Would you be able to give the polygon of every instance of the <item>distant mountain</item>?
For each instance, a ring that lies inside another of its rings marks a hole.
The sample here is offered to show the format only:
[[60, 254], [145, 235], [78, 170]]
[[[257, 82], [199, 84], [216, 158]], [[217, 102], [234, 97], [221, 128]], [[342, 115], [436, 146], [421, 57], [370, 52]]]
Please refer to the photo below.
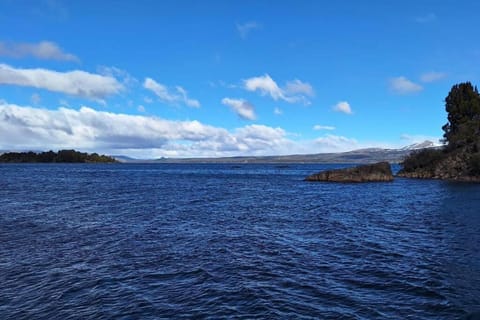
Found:
[[347, 152], [337, 153], [300, 154], [296, 155], [274, 156], [249, 156], [231, 157], [209, 158], [164, 158], [153, 161], [139, 161], [142, 162], [167, 163], [357, 163], [371, 163], [383, 161], [387, 161], [391, 163], [397, 163], [402, 162], [405, 157], [413, 151], [422, 149], [439, 147], [429, 140], [424, 142], [410, 145], [399, 149], [389, 149], [373, 148], [361, 149]]
[[401, 150], [416, 150], [428, 148], [437, 147], [440, 145], [435, 145], [435, 143], [431, 141], [427, 140], [424, 141], [420, 143], [417, 143], [401, 148]]

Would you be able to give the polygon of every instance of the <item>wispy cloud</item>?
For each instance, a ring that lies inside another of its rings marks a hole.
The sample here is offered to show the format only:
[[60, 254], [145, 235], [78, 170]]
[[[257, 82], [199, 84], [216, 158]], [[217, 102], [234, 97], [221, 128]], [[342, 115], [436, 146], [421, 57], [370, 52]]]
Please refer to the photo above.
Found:
[[101, 66], [97, 68], [97, 72], [102, 75], [118, 79], [120, 81], [126, 86], [133, 86], [138, 85], [139, 81], [128, 72], [125, 70], [112, 66]]
[[47, 41], [42, 41], [38, 43], [12, 43], [0, 42], [0, 56], [16, 58], [33, 57], [39, 59], [45, 60], [49, 60], [72, 61], [77, 62], [80, 60], [75, 55], [68, 53], [64, 52], [56, 43]]
[[225, 99], [222, 99], [222, 104], [223, 104], [230, 107], [240, 118], [247, 120], [255, 120], [256, 118], [255, 110], [254, 106], [247, 101], [242, 99], [223, 98]]
[[250, 21], [242, 24], [237, 24], [236, 27], [239, 34], [242, 39], [246, 39], [251, 31], [256, 30], [254, 29], [258, 29], [262, 26], [260, 24], [254, 21]]
[[37, 93], [33, 93], [31, 97], [31, 101], [33, 105], [38, 105], [41, 101], [41, 96]]
[[176, 86], [172, 91], [166, 86], [162, 84], [157, 82], [151, 78], [146, 78], [143, 84], [144, 88], [149, 90], [153, 92], [161, 101], [170, 104], [175, 104], [182, 103], [190, 107], [196, 108], [200, 108], [200, 102], [197, 100], [189, 98], [187, 92], [184, 88], [180, 86]]
[[117, 94], [124, 90], [124, 86], [113, 77], [90, 73], [83, 71], [77, 70], [66, 72], [60, 72], [44, 69], [18, 69], [5, 64], [0, 64], [0, 85], [13, 85], [31, 87], [52, 91], [85, 98], [97, 101], [102, 101], [108, 96]]
[[199, 108], [200, 107], [200, 103], [198, 100], [189, 98], [188, 95], [187, 91], [182, 87], [180, 86], [176, 86], [175, 88], [178, 93], [179, 93], [181, 97], [181, 101], [183, 101], [187, 106], [195, 108]]
[[405, 77], [403, 76], [399, 76], [401, 77], [396, 77], [389, 80], [389, 84], [390, 88], [391, 91], [397, 94], [403, 95], [415, 93], [419, 92], [423, 90], [422, 86], [411, 81]]
[[428, 13], [422, 16], [417, 16], [415, 19], [416, 22], [421, 23], [430, 23], [438, 19], [435, 13]]
[[359, 148], [359, 144], [357, 140], [349, 138], [342, 136], [328, 134], [324, 136], [316, 139], [315, 142], [321, 150], [328, 150], [337, 152], [354, 150]]
[[447, 74], [442, 72], [438, 72], [432, 71], [433, 72], [428, 72], [424, 73], [420, 76], [420, 80], [425, 83], [429, 83], [439, 81], [446, 78], [447, 76]]
[[277, 107], [275, 107], [273, 112], [274, 112], [275, 115], [281, 115], [283, 114], [283, 110]]
[[327, 130], [331, 131], [337, 129], [333, 126], [319, 125], [315, 125], [313, 128], [313, 130], [319, 131], [322, 130]]
[[284, 91], [287, 95], [305, 95], [310, 97], [314, 96], [314, 92], [313, 88], [309, 83], [305, 83], [297, 79], [290, 81], [287, 82], [285, 86]]
[[149, 97], [144, 97], [144, 102], [148, 104], [149, 104], [153, 103], [153, 99]]
[[438, 137], [423, 135], [402, 134], [400, 137], [401, 141], [402, 141], [402, 145], [409, 145], [419, 143], [426, 141], [430, 141], [434, 143], [434, 144], [438, 146], [441, 145], [440, 140], [441, 142], [441, 138], [437, 136]]
[[291, 103], [295, 103], [302, 102], [307, 105], [311, 103], [310, 102], [307, 97], [314, 97], [314, 92], [313, 87], [308, 83], [303, 82], [297, 79], [290, 81], [288, 81], [284, 87], [279, 87], [277, 83], [267, 74], [264, 75], [243, 80], [244, 88], [245, 89], [252, 92], [257, 91], [262, 95], [268, 95], [275, 100], [282, 100]]
[[333, 108], [334, 111], [343, 113], [348, 114], [353, 114], [350, 104], [346, 101], [340, 101], [342, 102], [338, 102]]

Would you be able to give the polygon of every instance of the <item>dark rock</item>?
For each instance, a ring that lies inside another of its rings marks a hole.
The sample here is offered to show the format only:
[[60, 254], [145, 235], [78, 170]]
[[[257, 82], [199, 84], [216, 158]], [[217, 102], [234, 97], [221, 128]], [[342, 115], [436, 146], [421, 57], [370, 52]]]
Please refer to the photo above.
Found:
[[317, 181], [340, 182], [389, 182], [394, 180], [390, 165], [388, 162], [380, 162], [375, 164], [363, 165], [349, 168], [324, 171], [308, 176], [304, 181]]
[[404, 167], [397, 174], [398, 177], [418, 179], [434, 179], [458, 181], [473, 182], [480, 182], [480, 175], [473, 175], [469, 172], [472, 160], [472, 156], [466, 152], [461, 152], [458, 151], [442, 154], [441, 158], [435, 161], [425, 163], [421, 163], [425, 157], [425, 155], [421, 153], [410, 155], [410, 158], [421, 164], [413, 167], [406, 167], [404, 161]]

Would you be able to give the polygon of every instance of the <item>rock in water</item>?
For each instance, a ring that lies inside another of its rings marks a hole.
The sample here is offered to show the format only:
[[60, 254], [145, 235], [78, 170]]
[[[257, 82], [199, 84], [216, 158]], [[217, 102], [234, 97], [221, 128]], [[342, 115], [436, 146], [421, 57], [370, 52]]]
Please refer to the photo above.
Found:
[[390, 182], [394, 179], [389, 162], [380, 162], [375, 164], [363, 165], [349, 168], [324, 171], [308, 176], [304, 181], [317, 181], [340, 182]]

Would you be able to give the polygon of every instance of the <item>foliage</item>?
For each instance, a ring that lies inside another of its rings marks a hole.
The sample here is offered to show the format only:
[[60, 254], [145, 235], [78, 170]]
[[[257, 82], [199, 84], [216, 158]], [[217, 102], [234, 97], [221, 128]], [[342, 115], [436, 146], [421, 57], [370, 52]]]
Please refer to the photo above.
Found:
[[480, 176], [480, 95], [476, 87], [472, 86], [471, 82], [465, 82], [453, 86], [445, 100], [445, 108], [448, 114], [448, 122], [442, 128], [444, 131], [444, 141], [447, 145], [443, 150], [433, 149], [425, 149], [419, 152], [412, 153], [404, 160], [403, 165], [402, 173], [419, 173], [430, 176], [456, 177], [461, 176]]
[[21, 163], [108, 163], [117, 162], [114, 158], [103, 155], [83, 153], [73, 150], [61, 150], [56, 153], [52, 151], [37, 153], [31, 152], [11, 152], [0, 155], [0, 162]]
[[412, 172], [420, 170], [432, 171], [436, 166], [444, 157], [444, 151], [437, 149], [422, 149], [422, 150], [414, 152], [407, 156], [403, 162], [403, 172]]
[[448, 123], [441, 128], [444, 130], [444, 141], [447, 142], [449, 151], [461, 148], [465, 148], [470, 151], [477, 152], [480, 146], [480, 96], [476, 87], [469, 82], [459, 84], [454, 85], [445, 100], [445, 107], [448, 114]]
[[472, 155], [469, 160], [469, 171], [470, 175], [475, 176], [480, 176], [480, 153], [476, 153]]

